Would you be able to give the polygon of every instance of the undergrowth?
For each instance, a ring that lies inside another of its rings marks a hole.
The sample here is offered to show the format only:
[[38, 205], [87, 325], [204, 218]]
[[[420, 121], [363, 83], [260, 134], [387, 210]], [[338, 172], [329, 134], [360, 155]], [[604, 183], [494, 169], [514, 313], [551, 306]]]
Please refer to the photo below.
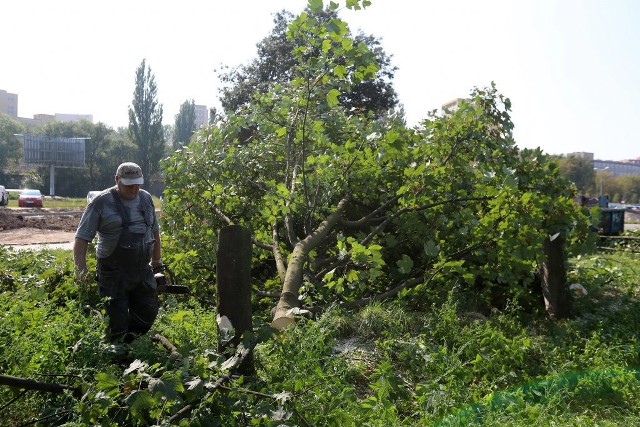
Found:
[[[256, 324], [255, 374], [230, 378], [219, 384], [226, 372], [229, 355], [219, 354], [214, 302], [208, 308], [187, 297], [162, 296], [162, 309], [151, 333], [133, 342], [131, 360], [114, 364], [112, 348], [102, 341], [106, 321], [100, 300], [86, 288], [79, 292], [73, 276], [70, 253], [62, 251], [20, 252], [0, 248], [0, 257], [6, 267], [0, 274], [0, 374], [72, 386], [75, 390], [53, 394], [0, 385], [0, 411], [4, 425], [59, 425], [308, 426], [479, 426], [581, 425], [590, 426], [638, 425], [640, 421], [639, 333], [640, 313], [637, 278], [640, 271], [637, 255], [618, 253], [577, 258], [571, 261], [570, 283], [580, 283], [589, 293], [574, 300], [574, 318], [557, 322], [528, 318], [514, 302], [487, 317], [465, 311], [452, 294], [445, 301], [430, 301], [425, 311], [416, 311], [408, 299], [373, 304], [353, 313], [332, 306], [316, 319], [301, 318], [296, 327], [277, 334]], [[180, 356], [169, 356], [165, 349], [151, 339], [154, 334], [165, 336], [175, 347]], [[188, 405], [188, 416], [171, 419]]]

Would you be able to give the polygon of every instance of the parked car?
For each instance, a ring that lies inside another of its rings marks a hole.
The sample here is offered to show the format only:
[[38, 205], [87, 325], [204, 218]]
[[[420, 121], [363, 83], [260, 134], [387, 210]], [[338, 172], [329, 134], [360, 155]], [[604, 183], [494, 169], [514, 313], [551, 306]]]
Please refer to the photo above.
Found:
[[8, 203], [9, 199], [9, 195], [4, 186], [0, 185], [0, 206], [6, 206]]
[[89, 204], [97, 195], [101, 193], [101, 191], [89, 191], [86, 197], [87, 201], [87, 204]]
[[44, 197], [39, 190], [30, 189], [26, 189], [21, 191], [18, 200], [18, 207], [43, 207], [43, 201]]

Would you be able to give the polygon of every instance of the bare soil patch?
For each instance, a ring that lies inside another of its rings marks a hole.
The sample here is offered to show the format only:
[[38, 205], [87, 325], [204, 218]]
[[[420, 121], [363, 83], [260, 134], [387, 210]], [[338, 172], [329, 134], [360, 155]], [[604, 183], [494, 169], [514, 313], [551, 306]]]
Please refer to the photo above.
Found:
[[0, 213], [0, 244], [9, 245], [25, 245], [45, 243], [59, 243], [72, 241], [78, 224], [83, 212], [82, 210], [27, 209], [19, 209], [1, 208]]

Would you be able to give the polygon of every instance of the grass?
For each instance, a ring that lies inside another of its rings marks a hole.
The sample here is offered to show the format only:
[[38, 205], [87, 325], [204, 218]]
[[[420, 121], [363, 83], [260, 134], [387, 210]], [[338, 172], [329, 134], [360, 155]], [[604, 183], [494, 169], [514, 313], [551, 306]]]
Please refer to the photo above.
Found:
[[[45, 196], [44, 202], [44, 209], [64, 209], [83, 210], [87, 204], [86, 198], [74, 198], [53, 196], [55, 197]], [[17, 195], [13, 194], [10, 197], [8, 207], [11, 208], [18, 208], [18, 204]], [[157, 196], [153, 196], [154, 203], [157, 209], [161, 209], [161, 201]]]
[[[223, 358], [216, 351], [215, 309], [163, 295], [160, 315], [152, 331], [168, 338], [185, 358], [172, 362], [148, 336], [134, 342], [133, 353], [141, 368], [123, 375], [124, 368], [111, 364], [100, 338], [104, 320], [99, 309], [87, 310], [86, 286], [78, 295], [69, 251], [18, 253], [0, 250], [8, 268], [0, 276], [0, 366], [4, 374], [38, 378], [48, 374], [60, 374], [56, 381], [81, 383], [86, 391], [82, 400], [33, 393], [3, 410], [23, 424], [55, 410], [70, 411], [69, 425], [117, 425], [160, 425], [186, 401], [194, 405], [188, 425], [260, 425], [369, 426], [601, 426], [640, 424], [640, 286], [640, 256], [630, 253], [597, 254], [572, 259], [568, 273], [570, 282], [583, 284], [589, 294], [574, 301], [574, 317], [557, 322], [531, 317], [514, 305], [485, 319], [472, 319], [461, 310], [462, 304], [452, 299], [432, 303], [429, 310], [416, 311], [408, 300], [372, 304], [354, 313], [333, 307], [314, 320], [301, 318], [296, 327], [264, 340], [255, 350], [256, 374], [227, 383], [222, 391], [206, 391], [219, 375]], [[19, 394], [17, 390], [0, 398], [0, 407]], [[275, 416], [290, 417], [285, 424]]]

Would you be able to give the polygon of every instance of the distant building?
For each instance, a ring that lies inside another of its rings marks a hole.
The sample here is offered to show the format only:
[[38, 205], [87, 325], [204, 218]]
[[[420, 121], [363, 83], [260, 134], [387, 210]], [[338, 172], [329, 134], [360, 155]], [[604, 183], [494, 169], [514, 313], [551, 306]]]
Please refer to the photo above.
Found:
[[203, 105], [194, 105], [195, 109], [195, 119], [194, 121], [196, 129], [207, 126], [208, 124], [208, 110], [207, 106]]
[[576, 153], [569, 153], [568, 156], [572, 156], [584, 158], [592, 161], [594, 169], [601, 171], [605, 171], [612, 176], [640, 176], [640, 158], [623, 160], [619, 161], [594, 159], [594, 154], [586, 152], [578, 152]]
[[441, 108], [444, 113], [451, 113], [457, 110], [463, 102], [468, 102], [469, 100], [470, 99], [460, 98], [456, 98], [442, 105]]
[[74, 122], [82, 120], [86, 120], [92, 122], [93, 122], [93, 116], [90, 114], [66, 114], [56, 113], [55, 116], [55, 120], [62, 122]]
[[612, 176], [640, 176], [640, 162], [637, 162], [637, 160], [624, 160], [620, 161], [602, 160], [594, 160], [593, 162], [594, 168], [601, 170], [605, 170]]
[[51, 122], [55, 120], [55, 116], [47, 114], [36, 114], [31, 118], [18, 117], [15, 119], [19, 122], [24, 124], [28, 126], [41, 126], [47, 123]]
[[0, 89], [0, 112], [8, 115], [14, 119], [26, 125], [42, 125], [55, 120], [62, 122], [72, 122], [82, 120], [87, 120], [93, 123], [93, 116], [90, 114], [66, 114], [56, 113], [55, 115], [45, 114], [34, 114], [32, 118], [18, 117], [18, 94], [10, 93], [5, 90]]
[[18, 117], [18, 94], [10, 93], [5, 90], [0, 89], [0, 113], [3, 113], [15, 119]]

